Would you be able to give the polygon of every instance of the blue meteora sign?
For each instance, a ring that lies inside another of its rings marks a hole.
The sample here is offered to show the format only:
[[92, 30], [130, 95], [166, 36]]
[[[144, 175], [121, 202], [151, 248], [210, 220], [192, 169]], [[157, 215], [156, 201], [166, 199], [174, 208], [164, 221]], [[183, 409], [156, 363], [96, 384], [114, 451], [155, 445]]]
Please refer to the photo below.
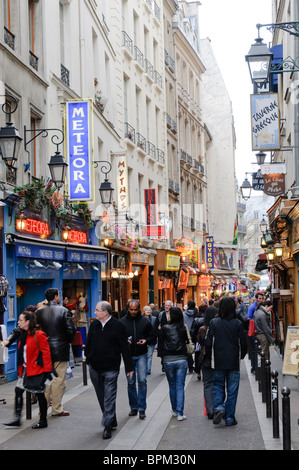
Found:
[[69, 163], [68, 171], [69, 187], [69, 201], [89, 201], [93, 199], [92, 189], [93, 187], [92, 182], [93, 178], [92, 163], [91, 129], [90, 122], [90, 100], [83, 101], [68, 101], [66, 105], [66, 118], [67, 152]]

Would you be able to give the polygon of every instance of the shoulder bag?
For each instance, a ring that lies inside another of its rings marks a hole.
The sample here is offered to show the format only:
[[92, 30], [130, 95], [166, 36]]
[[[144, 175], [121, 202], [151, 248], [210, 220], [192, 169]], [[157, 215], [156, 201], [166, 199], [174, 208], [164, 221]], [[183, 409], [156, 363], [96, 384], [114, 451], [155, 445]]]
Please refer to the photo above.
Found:
[[191, 339], [191, 337], [189, 331], [189, 330], [186, 324], [185, 325], [185, 326], [188, 338], [188, 343], [186, 345], [187, 351], [187, 355], [192, 355], [195, 351], [195, 346]]

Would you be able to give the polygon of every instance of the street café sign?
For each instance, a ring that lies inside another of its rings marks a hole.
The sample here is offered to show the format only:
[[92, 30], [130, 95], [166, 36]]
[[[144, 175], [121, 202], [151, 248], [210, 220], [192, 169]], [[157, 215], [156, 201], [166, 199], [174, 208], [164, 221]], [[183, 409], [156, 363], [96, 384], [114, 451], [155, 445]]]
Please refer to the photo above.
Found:
[[264, 181], [264, 193], [268, 195], [275, 196], [279, 196], [285, 194], [285, 180], [286, 168], [285, 164], [276, 163], [278, 164], [266, 164], [261, 166], [261, 173], [263, 177]]
[[279, 118], [278, 93], [262, 93], [260, 94], [255, 94], [251, 95], [251, 118], [252, 140], [252, 151], [275, 150], [280, 149], [280, 125]]
[[66, 134], [67, 152], [69, 164], [68, 168], [69, 186], [69, 201], [91, 201], [93, 198], [93, 187], [92, 152], [91, 137], [92, 139], [90, 112], [90, 100], [81, 100], [77, 101], [67, 101], [66, 106]]
[[252, 176], [252, 186], [253, 190], [260, 191], [264, 191], [264, 180], [262, 175], [261, 174], [260, 170], [257, 170], [259, 171], [253, 173]]

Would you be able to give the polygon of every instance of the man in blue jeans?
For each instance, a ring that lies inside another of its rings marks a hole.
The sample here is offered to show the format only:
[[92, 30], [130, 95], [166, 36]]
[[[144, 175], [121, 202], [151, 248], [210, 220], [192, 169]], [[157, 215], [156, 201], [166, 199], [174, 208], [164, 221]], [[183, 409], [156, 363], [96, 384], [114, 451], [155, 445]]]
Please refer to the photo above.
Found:
[[[139, 418], [143, 419], [147, 418], [145, 413], [146, 407], [147, 383], [147, 345], [155, 342], [155, 334], [151, 322], [141, 314], [140, 308], [140, 304], [138, 300], [130, 300], [128, 304], [128, 312], [125, 317], [121, 318], [120, 320], [126, 327], [134, 369], [132, 377], [127, 376], [129, 402], [131, 410], [128, 416], [135, 416], [139, 413]], [[138, 384], [138, 391], [136, 384], [136, 377]]]
[[218, 317], [213, 318], [210, 322], [208, 333], [205, 344], [205, 349], [206, 357], [212, 357], [212, 348], [214, 352], [213, 396], [214, 398], [214, 413], [213, 424], [220, 424], [223, 417], [227, 426], [236, 425], [235, 412], [239, 387], [240, 373], [240, 358], [243, 359], [247, 352], [247, 344], [243, 326], [240, 320], [236, 318], [236, 305], [233, 297], [224, 297], [220, 302]]

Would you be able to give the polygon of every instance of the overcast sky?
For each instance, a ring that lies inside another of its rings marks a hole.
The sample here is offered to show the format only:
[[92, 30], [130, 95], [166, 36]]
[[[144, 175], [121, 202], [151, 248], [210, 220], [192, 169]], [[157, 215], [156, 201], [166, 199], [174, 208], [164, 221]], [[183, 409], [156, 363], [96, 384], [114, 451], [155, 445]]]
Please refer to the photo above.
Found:
[[[251, 148], [250, 103], [250, 94], [254, 93], [250, 78], [248, 65], [244, 58], [258, 34], [256, 24], [267, 24], [272, 23], [272, 0], [201, 0], [201, 4], [199, 8], [200, 38], [210, 37], [212, 47], [231, 99], [235, 123], [237, 143], [236, 154], [236, 174], [240, 187], [245, 177], [245, 172], [257, 171], [259, 166], [250, 164], [256, 161], [255, 152]], [[272, 35], [264, 26], [260, 34], [266, 44], [271, 41]]]

